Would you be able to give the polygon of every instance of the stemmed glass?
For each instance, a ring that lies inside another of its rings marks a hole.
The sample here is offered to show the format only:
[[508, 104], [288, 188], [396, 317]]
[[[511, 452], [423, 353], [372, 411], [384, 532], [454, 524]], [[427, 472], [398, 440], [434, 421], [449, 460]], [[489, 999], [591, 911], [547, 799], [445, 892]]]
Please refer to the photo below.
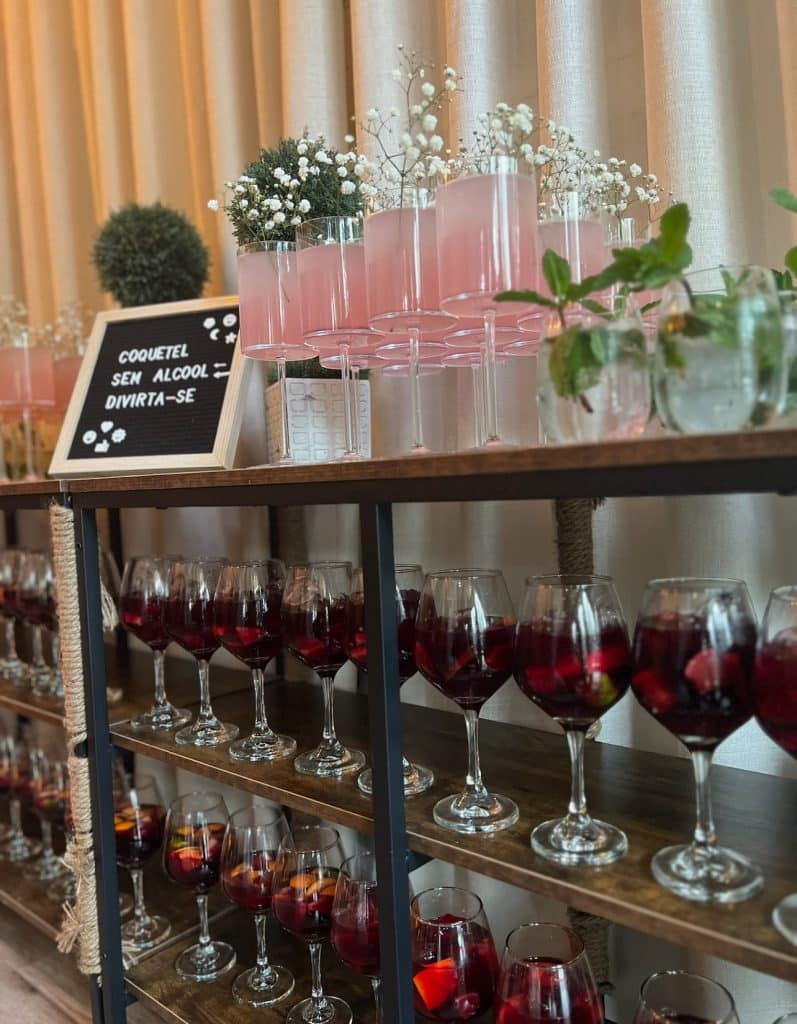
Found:
[[334, 721], [334, 676], [346, 661], [346, 621], [352, 569], [350, 562], [312, 562], [293, 565], [289, 570], [283, 597], [282, 616], [286, 644], [290, 652], [302, 663], [313, 669], [321, 677], [324, 702], [324, 723], [321, 743], [313, 750], [300, 754], [293, 763], [299, 773], [324, 777], [335, 777], [358, 770], [365, 765], [365, 757], [362, 751], [344, 746], [336, 736]]
[[[423, 571], [420, 565], [396, 565], [395, 571], [399, 680], [400, 687], [417, 672], [415, 657], [415, 628], [417, 611], [424, 579]], [[350, 659], [362, 671], [367, 672], [367, 641], [365, 625], [365, 595], [362, 569], [356, 569], [353, 575], [351, 590], [347, 607], [347, 652]], [[427, 791], [434, 783], [434, 775], [430, 769], [411, 763], [403, 756], [403, 779], [405, 796], [409, 797]], [[373, 769], [367, 768], [358, 776], [357, 783], [360, 790], [370, 796], [373, 792]]]
[[587, 729], [622, 698], [629, 686], [631, 674], [631, 652], [623, 613], [611, 578], [603, 576], [548, 575], [528, 578], [519, 616], [515, 650], [515, 679], [522, 691], [565, 729], [571, 760], [571, 796], [566, 817], [541, 823], [532, 831], [531, 844], [535, 852], [549, 860], [571, 866], [595, 866], [614, 862], [627, 852], [627, 836], [615, 826], [594, 819], [588, 814], [584, 785], [584, 746]]
[[18, 332], [10, 345], [0, 347], [0, 409], [20, 417], [24, 448], [25, 480], [37, 479], [36, 455], [33, 418], [37, 413], [52, 411], [55, 400], [52, 352], [42, 344], [31, 344], [30, 332], [23, 329]]
[[653, 974], [642, 984], [639, 1003], [632, 1024], [690, 1024], [695, 1021], [701, 1024], [739, 1024], [733, 997], [723, 986], [709, 978], [683, 971], [667, 971]]
[[18, 684], [25, 683], [25, 667], [17, 652], [16, 645], [16, 624], [18, 613], [16, 604], [17, 584], [20, 573], [20, 565], [24, 554], [20, 549], [8, 548], [0, 551], [0, 608], [5, 628], [5, 656], [0, 665], [0, 674]]
[[125, 776], [121, 793], [117, 796], [114, 818], [114, 826], [117, 864], [129, 871], [133, 889], [134, 917], [122, 927], [122, 939], [141, 953], [167, 938], [171, 930], [171, 923], [164, 917], [150, 915], [145, 907], [143, 891], [143, 866], [162, 848], [165, 811], [164, 803], [155, 779], [149, 776], [139, 776], [135, 784], [131, 786]]
[[634, 665], [631, 685], [641, 704], [686, 746], [691, 755], [696, 784], [696, 824], [692, 844], [667, 847], [656, 853], [650, 865], [657, 882], [684, 898], [695, 901], [731, 903], [745, 900], [760, 890], [764, 880], [759, 868], [741, 854], [718, 845], [712, 815], [709, 782], [711, 759], [717, 746], [750, 718], [752, 711], [750, 692], [756, 641], [755, 619], [745, 584], [736, 580], [679, 578], [650, 581], [646, 587], [634, 637]]
[[179, 884], [194, 889], [199, 914], [200, 930], [198, 942], [182, 952], [175, 963], [176, 974], [186, 979], [199, 982], [212, 981], [233, 968], [236, 962], [236, 951], [227, 943], [211, 939], [209, 932], [207, 903], [209, 890], [219, 879], [223, 840], [229, 816], [222, 795], [211, 792], [193, 792], [179, 798], [172, 803], [166, 817], [163, 863], [166, 874]]
[[166, 633], [197, 660], [200, 686], [200, 707], [197, 718], [190, 726], [186, 725], [175, 734], [175, 742], [182, 745], [213, 746], [235, 739], [239, 731], [236, 725], [221, 722], [214, 713], [211, 705], [209, 675], [209, 661], [219, 645], [213, 630], [213, 607], [215, 590], [225, 559], [198, 559], [190, 561], [179, 559], [170, 564], [167, 577], [166, 600], [163, 606], [163, 620]]
[[337, 882], [332, 910], [331, 942], [340, 960], [350, 968], [370, 978], [374, 997], [376, 1023], [382, 1024], [384, 1018], [381, 994], [380, 957], [376, 862], [373, 853], [365, 852], [350, 857], [342, 864]]
[[46, 618], [46, 593], [54, 578], [50, 556], [43, 552], [26, 552], [21, 561], [19, 578], [17, 584], [17, 605], [25, 621], [32, 629], [32, 653], [29, 668], [33, 693], [39, 695], [51, 693], [53, 680], [51, 671], [43, 656], [42, 632]]
[[271, 907], [275, 864], [280, 844], [290, 831], [282, 811], [266, 807], [250, 807], [233, 814], [229, 819], [222, 849], [221, 872], [221, 887], [228, 899], [254, 914], [257, 942], [256, 966], [241, 973], [232, 985], [233, 996], [236, 1003], [254, 1008], [274, 1005], [287, 997], [294, 990], [295, 978], [288, 968], [269, 963], [266, 940], [268, 911]]
[[296, 742], [290, 737], [275, 733], [267, 722], [264, 697], [264, 670], [283, 647], [281, 610], [285, 573], [284, 564], [276, 558], [223, 566], [216, 587], [213, 612], [213, 631], [220, 644], [251, 670], [255, 697], [255, 727], [252, 734], [231, 744], [229, 752], [233, 759], [256, 763], [290, 756], [296, 751]]
[[3, 739], [0, 749], [0, 762], [2, 773], [8, 777], [10, 797], [9, 804], [10, 829], [7, 837], [0, 850], [0, 859], [16, 862], [30, 859], [38, 855], [41, 849], [40, 843], [25, 836], [22, 827], [22, 800], [29, 797], [32, 770], [31, 759], [25, 745], [6, 735]]
[[510, 827], [519, 817], [517, 805], [509, 798], [490, 793], [483, 784], [479, 759], [478, 716], [485, 702], [495, 694], [511, 673], [515, 622], [512, 603], [500, 570], [458, 569], [427, 574], [419, 605], [416, 629], [416, 663], [422, 675], [438, 689], [462, 708], [465, 718], [468, 746], [468, 769], [463, 792], [441, 799], [434, 807], [433, 815], [436, 823], [453, 831], [465, 833], [491, 833]]
[[[752, 683], [752, 692], [755, 714], [760, 725], [770, 738], [795, 759], [797, 755], [797, 586], [784, 586], [772, 590], [759, 634], [757, 655]], [[773, 911], [773, 924], [792, 943], [797, 944], [797, 892], [782, 899]]]
[[498, 962], [493, 940], [481, 901], [474, 893], [460, 888], [442, 887], [425, 890], [413, 898], [410, 907], [414, 1008], [426, 1019], [442, 1022], [464, 1020], [480, 1016], [493, 1006], [498, 974]]
[[51, 881], [64, 875], [67, 872], [62, 860], [54, 855], [52, 831], [54, 825], [63, 826], [68, 790], [68, 770], [65, 762], [49, 760], [38, 750], [32, 755], [31, 762], [32, 770], [30, 782], [30, 791], [32, 808], [40, 823], [42, 843], [40, 856], [25, 872], [25, 877], [39, 881]]
[[181, 557], [136, 556], [126, 562], [120, 589], [119, 610], [121, 623], [130, 633], [149, 647], [153, 654], [155, 685], [154, 702], [150, 710], [141, 713], [131, 719], [130, 724], [135, 729], [145, 731], [165, 731], [184, 725], [192, 719], [189, 709], [176, 708], [169, 702], [166, 694], [164, 674], [165, 651], [171, 641], [164, 625], [164, 606], [168, 591], [167, 587], [169, 564]]
[[570, 929], [556, 924], [532, 923], [515, 928], [507, 938], [501, 963], [496, 1002], [496, 1024], [603, 1024], [604, 1017], [599, 996], [581, 938]]
[[311, 996], [292, 1007], [286, 1018], [287, 1024], [351, 1024], [353, 1019], [350, 1007], [341, 999], [323, 994], [321, 963], [322, 946], [330, 937], [333, 902], [340, 865], [343, 859], [339, 834], [335, 829], [323, 826], [303, 826], [288, 834], [280, 844], [274, 873], [273, 896], [273, 912], [284, 929], [309, 946], [312, 976]]

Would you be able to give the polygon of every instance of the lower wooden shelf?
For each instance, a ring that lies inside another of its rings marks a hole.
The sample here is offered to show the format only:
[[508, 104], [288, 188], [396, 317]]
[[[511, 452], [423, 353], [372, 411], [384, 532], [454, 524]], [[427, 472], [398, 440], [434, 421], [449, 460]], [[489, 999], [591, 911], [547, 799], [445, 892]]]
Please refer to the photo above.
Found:
[[3, 861], [0, 865], [0, 904], [12, 911], [54, 942], [57, 937], [63, 914], [61, 904], [47, 897], [47, 891], [53, 883], [25, 878], [25, 872], [30, 866], [30, 862], [13, 862]]

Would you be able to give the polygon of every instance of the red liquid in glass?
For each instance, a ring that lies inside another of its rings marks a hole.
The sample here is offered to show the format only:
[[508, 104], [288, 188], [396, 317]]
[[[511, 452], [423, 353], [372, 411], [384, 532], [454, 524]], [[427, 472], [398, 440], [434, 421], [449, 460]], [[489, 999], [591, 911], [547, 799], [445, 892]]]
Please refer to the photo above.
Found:
[[298, 660], [312, 668], [320, 675], [334, 675], [347, 659], [346, 647], [347, 627], [347, 599], [341, 597], [330, 603], [327, 614], [323, 610], [317, 615], [310, 611], [293, 608], [283, 612], [283, 623], [286, 643], [290, 651]]
[[45, 600], [36, 589], [25, 588], [18, 591], [17, 596], [17, 605], [21, 613], [22, 619], [32, 625], [44, 625], [44, 618], [46, 617]]
[[169, 636], [198, 660], [208, 660], [218, 648], [219, 644], [213, 632], [213, 607], [214, 603], [212, 599], [186, 602], [180, 599], [171, 599], [164, 602], [164, 626]]
[[531, 957], [522, 962], [513, 963], [502, 977], [501, 986], [506, 996], [499, 994], [496, 1004], [496, 1024], [602, 1024], [604, 1019], [598, 996], [586, 989], [579, 988], [577, 979], [568, 977], [564, 972], [554, 972], [543, 969], [562, 965], [563, 961], [555, 958]]
[[325, 868], [317, 871], [293, 875], [289, 885], [283, 886], [273, 893], [273, 910], [281, 925], [294, 936], [308, 943], [324, 942], [330, 938], [331, 914], [337, 878], [337, 870]]
[[757, 655], [752, 685], [753, 702], [757, 718], [764, 731], [783, 749], [797, 758], [797, 630], [784, 630], [771, 641], [762, 646]]
[[521, 689], [551, 717], [568, 725], [587, 727], [618, 701], [628, 689], [631, 676], [631, 652], [625, 628], [618, 624], [608, 624], [584, 651], [573, 632], [571, 619], [547, 619], [520, 624], [517, 634], [515, 656], [515, 677]]
[[117, 810], [114, 817], [114, 827], [117, 862], [122, 866], [135, 868], [139, 867], [153, 856], [161, 847], [163, 831], [164, 808], [153, 804], [142, 804], [137, 809], [130, 806], [123, 807]]
[[34, 798], [34, 808], [37, 814], [52, 824], [60, 827], [64, 826], [67, 793], [55, 787], [46, 787], [36, 791]]
[[634, 639], [634, 671], [631, 684], [635, 694], [645, 708], [690, 749], [712, 749], [749, 719], [752, 713], [751, 680], [755, 651], [756, 630], [752, 621], [742, 621], [734, 624], [725, 644], [712, 646], [712, 639], [703, 621], [695, 617], [666, 613], [641, 620], [637, 626]]
[[463, 616], [454, 620], [439, 617], [431, 624], [425, 623], [416, 625], [415, 655], [418, 668], [427, 680], [463, 708], [479, 708], [496, 692], [512, 672], [514, 624], [496, 616], [477, 636], [473, 637], [470, 617]]
[[140, 592], [131, 592], [122, 596], [120, 600], [121, 621], [125, 628], [154, 651], [164, 651], [171, 641], [163, 625], [162, 606], [164, 602], [158, 597], [145, 598]]
[[380, 955], [377, 899], [375, 890], [367, 894], [368, 908], [365, 914], [353, 907], [345, 906], [333, 914], [331, 933], [331, 941], [341, 961], [353, 969], [370, 977], [378, 977], [380, 973]]
[[253, 853], [248, 862], [243, 862], [223, 869], [221, 875], [221, 887], [228, 899], [242, 907], [256, 913], [266, 912], [271, 907], [273, 872], [276, 854], [272, 851], [268, 852]]
[[204, 825], [178, 827], [172, 834], [165, 853], [164, 864], [167, 873], [175, 882], [196, 889], [199, 893], [207, 892], [218, 879], [225, 826], [222, 822]]
[[3, 614], [8, 617], [13, 617], [19, 620], [22, 619], [21, 611], [18, 600], [18, 592], [16, 586], [12, 584], [4, 584], [0, 590], [0, 607], [2, 607]]
[[265, 669], [269, 663], [282, 649], [283, 637], [281, 613], [282, 593], [279, 587], [269, 588], [266, 605], [253, 599], [245, 602], [234, 599], [223, 599], [215, 601], [213, 631], [216, 638], [222, 646], [251, 669]]
[[7, 770], [0, 770], [0, 794], [4, 795], [10, 793], [12, 782], [12, 778], [10, 770], [6, 769]]
[[[397, 628], [398, 638], [399, 676], [401, 685], [416, 673], [415, 646], [416, 632], [415, 623], [420, 594], [416, 589], [401, 590], [402, 603], [397, 605], [399, 617]], [[349, 610], [349, 633], [348, 650], [349, 658], [360, 668], [367, 671], [367, 641], [365, 627], [365, 609], [364, 600], [350, 601]]]
[[421, 954], [413, 962], [413, 992], [415, 1009], [425, 1018], [438, 1021], [460, 1021], [479, 1016], [493, 1005], [498, 971], [498, 964], [493, 941], [488, 931], [474, 922], [463, 922], [461, 927], [453, 929], [437, 929], [433, 924], [454, 924], [461, 919], [453, 915], [444, 915], [432, 923], [419, 922], [414, 925], [413, 947]]

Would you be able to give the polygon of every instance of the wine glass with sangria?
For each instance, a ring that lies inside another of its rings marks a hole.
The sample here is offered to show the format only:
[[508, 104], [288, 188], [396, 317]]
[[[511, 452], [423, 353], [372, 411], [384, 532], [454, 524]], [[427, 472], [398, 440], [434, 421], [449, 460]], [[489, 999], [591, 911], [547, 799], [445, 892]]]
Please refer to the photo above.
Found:
[[25, 861], [37, 856], [41, 850], [41, 843], [25, 836], [22, 825], [22, 803], [30, 803], [32, 775], [32, 758], [25, 744], [7, 735], [2, 746], [2, 771], [9, 779], [9, 807], [10, 827], [7, 837], [0, 850], [0, 859], [14, 862]]
[[662, 725], [681, 740], [691, 754], [696, 784], [696, 824], [692, 843], [664, 848], [655, 855], [650, 865], [657, 882], [683, 898], [695, 901], [733, 903], [749, 898], [759, 891], [764, 881], [760, 870], [746, 856], [718, 845], [712, 814], [709, 781], [710, 763], [716, 747], [752, 716], [751, 688], [756, 642], [755, 618], [745, 584], [737, 580], [678, 578], [651, 581], [646, 588], [634, 638], [634, 663], [631, 684], [637, 699]]
[[587, 729], [624, 696], [631, 678], [631, 653], [624, 616], [611, 578], [603, 576], [546, 575], [528, 578], [519, 616], [515, 650], [515, 679], [522, 691], [565, 729], [571, 760], [571, 796], [566, 817], [541, 823], [532, 831], [531, 842], [534, 851], [547, 859], [570, 866], [595, 866], [614, 862], [625, 854], [629, 841], [618, 827], [592, 818], [588, 813], [584, 785], [584, 748]]
[[709, 978], [684, 971], [672, 971], [653, 973], [642, 985], [639, 1003], [632, 1024], [739, 1024], [733, 997], [723, 986]]
[[0, 551], [0, 614], [3, 620], [5, 635], [5, 656], [0, 664], [0, 675], [20, 685], [25, 681], [25, 667], [17, 652], [16, 645], [16, 624], [19, 618], [19, 614], [16, 603], [17, 584], [23, 552], [14, 548], [7, 548]]
[[[400, 687], [417, 672], [415, 657], [415, 630], [417, 611], [424, 579], [423, 571], [420, 565], [395, 565], [395, 581], [399, 676]], [[367, 641], [365, 621], [365, 597], [363, 571], [357, 568], [352, 576], [352, 587], [347, 608], [347, 652], [351, 661], [362, 671], [367, 672]], [[434, 776], [431, 770], [420, 765], [412, 764], [403, 756], [403, 773], [404, 791], [406, 798], [425, 792], [433, 785]], [[373, 795], [373, 769], [367, 768], [358, 776], [357, 783], [360, 790], [367, 795]]]
[[194, 891], [199, 915], [200, 930], [198, 942], [184, 950], [176, 960], [175, 967], [177, 974], [184, 979], [199, 982], [212, 981], [232, 969], [236, 962], [236, 952], [228, 943], [211, 939], [208, 924], [208, 893], [219, 880], [223, 841], [229, 817], [223, 796], [212, 792], [193, 792], [180, 797], [171, 804], [166, 819], [163, 852], [163, 865], [166, 873], [173, 881]]
[[53, 828], [64, 829], [66, 811], [69, 795], [69, 777], [67, 764], [63, 761], [47, 759], [43, 754], [33, 760], [32, 789], [33, 809], [40, 822], [42, 841], [42, 854], [25, 873], [27, 877], [37, 880], [49, 882], [61, 878], [67, 874], [67, 869], [61, 858], [55, 855], [53, 844]]
[[468, 746], [468, 770], [463, 791], [438, 801], [433, 812], [435, 823], [460, 833], [492, 833], [509, 827], [519, 819], [518, 807], [511, 799], [489, 792], [483, 783], [479, 759], [478, 717], [483, 705], [492, 697], [511, 674], [515, 623], [513, 606], [500, 570], [458, 569], [427, 574], [419, 604], [416, 627], [416, 662], [421, 674], [439, 690], [462, 708], [465, 718]]

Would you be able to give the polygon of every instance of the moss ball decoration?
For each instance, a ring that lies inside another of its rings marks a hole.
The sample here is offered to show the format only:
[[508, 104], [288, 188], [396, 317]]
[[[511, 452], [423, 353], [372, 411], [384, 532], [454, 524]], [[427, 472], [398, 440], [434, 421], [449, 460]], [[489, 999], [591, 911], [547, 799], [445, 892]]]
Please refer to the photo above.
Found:
[[181, 213], [159, 203], [147, 206], [131, 203], [112, 213], [100, 230], [93, 249], [93, 258], [103, 290], [109, 292], [120, 305], [126, 307], [193, 299], [201, 296], [209, 272], [210, 260], [209, 252], [195, 226]]

